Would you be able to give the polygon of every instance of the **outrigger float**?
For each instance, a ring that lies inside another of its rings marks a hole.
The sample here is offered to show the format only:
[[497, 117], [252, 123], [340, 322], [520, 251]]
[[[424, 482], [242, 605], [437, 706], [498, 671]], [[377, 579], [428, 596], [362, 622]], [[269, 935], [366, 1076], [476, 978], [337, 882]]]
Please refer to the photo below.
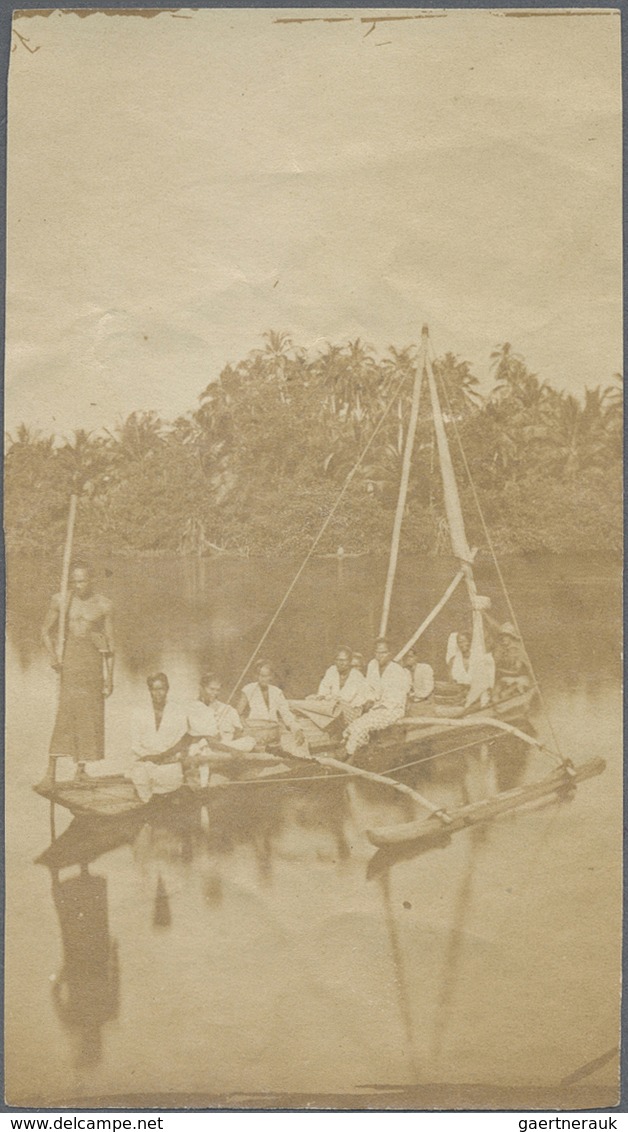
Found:
[[[332, 736], [317, 721], [316, 700], [309, 707], [301, 701], [293, 706], [302, 727], [302, 742], [289, 733], [274, 735], [262, 750], [233, 754], [212, 753], [207, 787], [192, 790], [188, 787], [141, 802], [132, 783], [121, 775], [104, 776], [81, 782], [48, 782], [33, 789], [77, 816], [109, 821], [206, 798], [215, 788], [278, 784], [326, 777], [363, 779], [402, 794], [423, 810], [426, 816], [410, 822], [365, 831], [369, 839], [378, 849], [393, 849], [401, 845], [429, 846], [446, 844], [454, 833], [553, 796], [571, 796], [578, 783], [603, 773], [606, 763], [598, 756], [578, 766], [531, 734], [526, 720], [534, 698], [542, 699], [493, 548], [463, 453], [463, 459], [512, 622], [519, 637], [531, 678], [528, 687], [496, 699], [481, 674], [487, 672], [483, 613], [489, 603], [479, 595], [472, 570], [477, 551], [469, 547], [433, 366], [428, 331], [423, 327], [421, 358], [416, 368], [379, 634], [386, 634], [395, 575], [423, 382], [427, 381], [443, 488], [444, 502], [452, 550], [459, 568], [439, 601], [395, 658], [398, 662], [413, 648], [463, 582], [467, 591], [472, 616], [471, 666], [474, 673], [464, 705], [452, 706], [447, 697], [411, 710], [401, 722], [378, 734], [360, 754], [361, 766], [347, 760], [341, 738]], [[506, 734], [552, 762], [554, 768], [545, 778], [448, 810], [392, 774], [403, 774], [429, 761], [494, 742]], [[266, 639], [326, 529], [340, 501], [401, 390], [405, 377], [399, 384], [310, 549], [234, 688], [234, 693]], [[448, 407], [448, 419], [457, 434], [456, 417]]]

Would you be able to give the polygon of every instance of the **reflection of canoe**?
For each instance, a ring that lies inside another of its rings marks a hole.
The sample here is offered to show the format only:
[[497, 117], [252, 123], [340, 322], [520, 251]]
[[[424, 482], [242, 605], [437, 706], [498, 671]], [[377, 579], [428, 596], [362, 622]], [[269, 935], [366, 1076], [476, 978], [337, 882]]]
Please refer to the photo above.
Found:
[[75, 864], [88, 865], [104, 854], [125, 844], [134, 836], [145, 816], [139, 811], [120, 814], [116, 822], [94, 822], [84, 816], [75, 820], [37, 859], [35, 863], [44, 865], [55, 871]]
[[[214, 783], [211, 778], [208, 787], [194, 791], [186, 787], [165, 795], [155, 795], [147, 802], [142, 802], [137, 794], [133, 783], [122, 775], [103, 776], [78, 783], [72, 781], [58, 782], [53, 786], [39, 785], [34, 788], [40, 795], [67, 809], [76, 816], [89, 815], [105, 818], [119, 818], [126, 815], [142, 814], [173, 806], [183, 807], [187, 804], [197, 804], [206, 794], [227, 781], [250, 782], [260, 781], [269, 777], [279, 779], [290, 775], [289, 760], [281, 754], [275, 755], [258, 751], [217, 760], [214, 769], [220, 771], [220, 780]], [[322, 769], [312, 766], [312, 776], [326, 772]]]

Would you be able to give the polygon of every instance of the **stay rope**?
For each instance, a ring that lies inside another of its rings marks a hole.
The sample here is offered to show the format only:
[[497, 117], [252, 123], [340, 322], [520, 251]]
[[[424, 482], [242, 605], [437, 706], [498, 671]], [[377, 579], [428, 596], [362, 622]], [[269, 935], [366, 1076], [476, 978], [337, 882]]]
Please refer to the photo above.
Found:
[[249, 657], [228, 697], [230, 701], [270, 633], [304, 571], [315, 550], [328, 527], [361, 464], [381, 429], [410, 374], [406, 373], [400, 380], [373, 431], [355, 463], [347, 475], [339, 494], [312, 543], [301, 565], [293, 578], [277, 608], [255, 648]]
[[[289, 786], [297, 782], [310, 782], [314, 781], [324, 783], [341, 780], [345, 782], [351, 775], [345, 772], [330, 772], [325, 774], [311, 774], [299, 776], [294, 775], [279, 778], [236, 779], [214, 784], [214, 788], [222, 788], [232, 786], [258, 786], [262, 785]], [[419, 766], [437, 759], [477, 747], [479, 741], [476, 739], [452, 748], [448, 748], [389, 769], [385, 772], [390, 775]], [[481, 741], [489, 747], [504, 737], [497, 735]], [[286, 761], [289, 761], [289, 754], [286, 754]]]
[[[539, 696], [544, 717], [556, 748], [556, 753], [564, 764], [565, 760], [548, 708], [543, 692], [540, 686], [530, 657], [523, 638], [516, 615], [487, 525], [476, 488], [461, 440], [459, 431], [446, 386], [439, 374], [435, 373], [436, 379], [442, 392], [453, 428], [469, 484], [480, 519], [484, 535], [495, 566], [496, 571], [503, 593], [510, 617], [522, 646], [524, 654], [532, 676], [534, 686]], [[430, 340], [432, 365], [435, 359], [434, 350]]]

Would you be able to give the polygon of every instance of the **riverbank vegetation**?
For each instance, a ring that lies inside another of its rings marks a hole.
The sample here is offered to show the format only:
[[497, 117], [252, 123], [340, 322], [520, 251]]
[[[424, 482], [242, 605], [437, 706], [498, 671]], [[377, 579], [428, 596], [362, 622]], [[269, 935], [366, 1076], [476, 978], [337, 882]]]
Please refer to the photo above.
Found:
[[[316, 550], [321, 553], [387, 551], [399, 480], [417, 350], [412, 347], [378, 356], [361, 341], [328, 346], [311, 357], [284, 333], [269, 331], [259, 348], [209, 382], [191, 411], [170, 423], [149, 412], [135, 412], [111, 431], [88, 434], [79, 430], [64, 443], [21, 426], [5, 442], [5, 530], [8, 551], [54, 552], [63, 545], [70, 492], [81, 492], [75, 547], [83, 553], [215, 553], [300, 556], [309, 548], [372, 432], [378, 430]], [[492, 355], [493, 388], [484, 396], [469, 364], [448, 353], [435, 365], [471, 543], [486, 544], [476, 503], [479, 498], [495, 549], [502, 553], [605, 551], [620, 553], [622, 514], [622, 400], [620, 376], [586, 391], [582, 400], [554, 388], [529, 371], [524, 360], [505, 342]], [[419, 553], [445, 553], [449, 547], [427, 390], [424, 385], [402, 545]]]

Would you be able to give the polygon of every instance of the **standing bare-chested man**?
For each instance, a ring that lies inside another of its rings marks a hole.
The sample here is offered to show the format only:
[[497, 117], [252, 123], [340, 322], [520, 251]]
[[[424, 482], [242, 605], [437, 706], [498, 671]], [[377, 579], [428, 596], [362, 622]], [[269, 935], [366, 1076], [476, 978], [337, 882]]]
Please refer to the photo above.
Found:
[[[85, 776], [85, 762], [104, 759], [104, 699], [111, 695], [113, 688], [113, 656], [112, 605], [111, 600], [93, 591], [89, 567], [76, 561], [70, 572], [70, 591], [65, 611], [61, 612], [61, 594], [53, 597], [42, 631], [42, 638], [53, 667], [61, 676], [59, 704], [54, 730], [50, 745], [50, 754], [71, 756], [77, 764], [77, 780]], [[60, 615], [65, 617], [63, 656], [58, 656], [56, 639]]]

